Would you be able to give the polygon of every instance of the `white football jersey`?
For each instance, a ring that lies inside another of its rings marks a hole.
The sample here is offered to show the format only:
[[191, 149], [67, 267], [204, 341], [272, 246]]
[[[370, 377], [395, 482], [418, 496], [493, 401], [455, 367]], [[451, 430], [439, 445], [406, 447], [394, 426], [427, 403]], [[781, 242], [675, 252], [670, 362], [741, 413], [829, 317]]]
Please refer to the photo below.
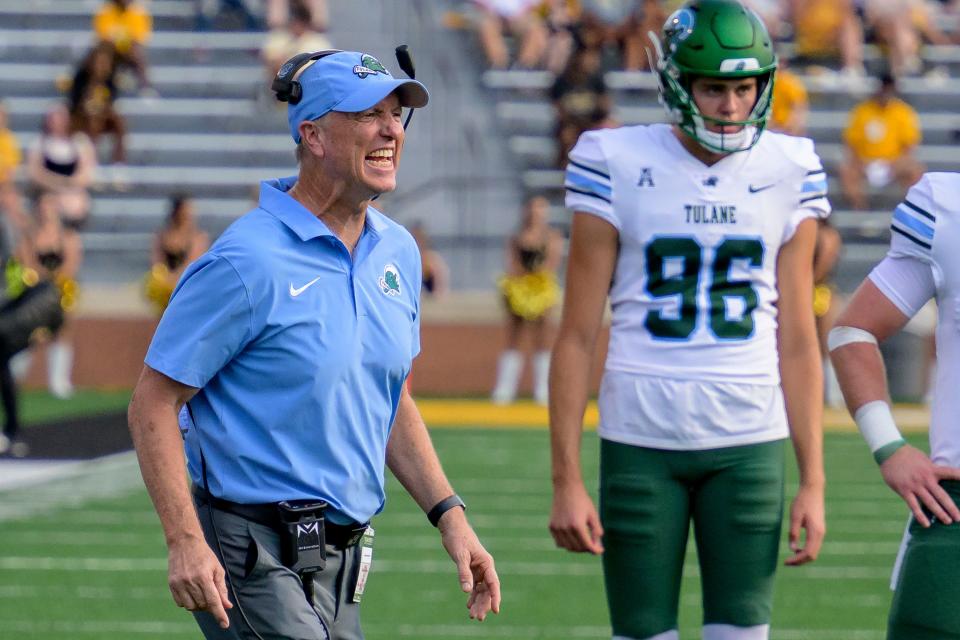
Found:
[[[585, 132], [572, 151], [566, 175], [567, 207], [603, 218], [618, 230], [620, 249], [609, 294], [613, 313], [601, 405], [601, 435], [639, 445], [675, 448], [700, 448], [762, 441], [787, 435], [778, 371], [776, 263], [780, 247], [790, 240], [802, 219], [829, 216], [826, 176], [811, 140], [764, 132], [752, 150], [731, 154], [709, 167], [690, 154], [666, 124]], [[612, 392], [626, 384], [647, 398], [624, 400], [624, 392]]]
[[[892, 219], [891, 247], [887, 257], [869, 276], [886, 296], [908, 316], [914, 315], [932, 295], [937, 300], [938, 322], [936, 331], [937, 363], [929, 436], [933, 462], [960, 467], [960, 404], [956, 392], [960, 383], [960, 323], [960, 197], [960, 173], [927, 173], [908, 193], [905, 199], [894, 211]], [[923, 266], [923, 271], [916, 272], [917, 262]], [[898, 270], [908, 277], [898, 277]]]

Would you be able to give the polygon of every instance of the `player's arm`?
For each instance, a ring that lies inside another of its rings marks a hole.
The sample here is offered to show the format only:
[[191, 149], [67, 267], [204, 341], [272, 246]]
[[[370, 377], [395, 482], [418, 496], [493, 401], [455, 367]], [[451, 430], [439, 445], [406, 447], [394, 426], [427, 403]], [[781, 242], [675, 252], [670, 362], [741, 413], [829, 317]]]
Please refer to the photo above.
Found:
[[129, 427], [139, 462], [143, 479], [161, 522], [168, 548], [168, 584], [176, 605], [191, 611], [205, 610], [215, 617], [221, 627], [226, 628], [230, 625], [225, 609], [233, 607], [228, 598], [223, 567], [206, 543], [189, 491], [181, 437], [177, 418], [180, 408], [199, 390], [177, 382], [146, 365], [133, 393], [128, 412]]
[[[813, 293], [813, 260], [818, 221], [809, 217], [800, 223], [792, 238], [781, 248], [777, 262], [778, 300], [778, 345], [781, 381], [792, 442], [800, 474], [800, 486], [791, 508], [789, 538], [793, 555], [786, 562], [790, 565], [799, 565], [816, 559], [825, 533], [824, 496], [825, 483], [822, 448], [822, 374], [819, 347], [811, 301]], [[800, 544], [800, 529], [806, 530], [805, 544]]]
[[[455, 493], [444, 473], [424, 422], [412, 397], [404, 386], [387, 447], [387, 465], [411, 496], [425, 512], [429, 512], [436, 504]], [[500, 602], [500, 585], [492, 557], [482, 545], [467, 520], [463, 509], [455, 507], [447, 510], [438, 521], [442, 544], [457, 566], [461, 587], [470, 596], [467, 603], [471, 617], [482, 621], [490, 610], [499, 614]]]
[[583, 418], [587, 402], [588, 386], [598, 334], [618, 252], [618, 232], [609, 222], [588, 213], [576, 212], [573, 218], [562, 320], [551, 361], [549, 403], [552, 463], [553, 503], [549, 527], [557, 545], [572, 551], [602, 552], [601, 538], [602, 530], [596, 509], [584, 485], [580, 461], [580, 450]]
[[[909, 257], [892, 258], [888, 256], [860, 286], [830, 333], [829, 344], [832, 359], [848, 409], [872, 451], [886, 483], [903, 498], [920, 524], [925, 527], [931, 525], [923, 506], [944, 523], [960, 521], [960, 511], [938, 482], [942, 479], [960, 479], [960, 470], [935, 464], [921, 451], [905, 443], [897, 427], [890, 408], [885, 369], [878, 343], [899, 332], [916, 310], [920, 308], [933, 293], [934, 285], [929, 266]], [[875, 278], [888, 290], [901, 292], [903, 296], [897, 296], [904, 309], [895, 304], [873, 280]]]

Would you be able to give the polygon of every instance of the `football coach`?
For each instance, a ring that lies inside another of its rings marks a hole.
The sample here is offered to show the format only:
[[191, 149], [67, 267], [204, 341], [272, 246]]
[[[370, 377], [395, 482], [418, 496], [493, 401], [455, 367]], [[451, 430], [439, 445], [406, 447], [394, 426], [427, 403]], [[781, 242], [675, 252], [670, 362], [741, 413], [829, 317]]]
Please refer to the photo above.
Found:
[[419, 349], [421, 263], [416, 245], [409, 232], [370, 205], [375, 196], [394, 190], [405, 136], [401, 109], [426, 106], [426, 87], [413, 79], [395, 79], [375, 57], [358, 52], [330, 51], [296, 56], [281, 68], [272, 88], [288, 104], [288, 119], [299, 163], [299, 175], [262, 182], [258, 207], [238, 219], [182, 276], [155, 333], [129, 407], [129, 424], [145, 483], [161, 522], [168, 550], [168, 583], [175, 603], [193, 612], [206, 638], [361, 640], [359, 604], [370, 568], [374, 533], [368, 522], [385, 506], [385, 464], [424, 511], [456, 566], [471, 618], [481, 619], [500, 608], [500, 586], [494, 563], [466, 519], [465, 506], [446, 479], [422, 418], [404, 383]]

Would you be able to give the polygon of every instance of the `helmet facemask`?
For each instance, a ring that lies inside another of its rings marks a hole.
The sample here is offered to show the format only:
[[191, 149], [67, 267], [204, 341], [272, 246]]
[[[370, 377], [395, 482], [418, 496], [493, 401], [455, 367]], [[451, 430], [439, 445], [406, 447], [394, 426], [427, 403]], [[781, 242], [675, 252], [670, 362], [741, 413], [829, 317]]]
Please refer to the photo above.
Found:
[[[674, 13], [664, 26], [663, 41], [650, 31], [649, 35], [656, 55], [656, 61], [648, 50], [648, 57], [658, 79], [660, 101], [667, 111], [672, 122], [704, 148], [715, 153], [730, 153], [748, 150], [757, 143], [769, 117], [777, 61], [772, 51], [762, 59], [758, 57], [767, 51], [742, 51], [732, 47], [728, 52], [717, 46], [709, 58], [692, 65], [690, 59], [698, 54], [681, 50], [688, 38], [695, 34], [702, 40], [704, 36], [696, 32], [712, 28], [697, 25], [698, 13], [705, 9], [727, 11], [744, 10], [737, 3], [705, 2], [686, 6]], [[692, 81], [699, 76], [728, 80], [757, 77], [757, 99], [746, 120], [731, 121], [705, 116], [697, 106], [691, 92]], [[736, 18], [755, 21], [752, 27], [764, 46], [769, 46], [769, 37], [756, 15], [745, 10]], [[738, 131], [730, 133], [711, 131], [709, 125], [718, 125], [739, 127]], [[685, 64], [678, 62], [679, 52], [683, 53]], [[714, 33], [710, 33], [717, 40], [721, 39]], [[708, 8], [700, 5], [715, 5]]]

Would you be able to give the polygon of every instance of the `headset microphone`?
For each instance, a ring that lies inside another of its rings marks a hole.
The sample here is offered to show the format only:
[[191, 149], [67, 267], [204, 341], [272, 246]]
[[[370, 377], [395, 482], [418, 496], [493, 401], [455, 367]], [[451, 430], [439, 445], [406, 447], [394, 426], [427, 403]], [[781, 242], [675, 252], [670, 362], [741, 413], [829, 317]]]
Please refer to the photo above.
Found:
[[[398, 64], [403, 72], [408, 75], [411, 79], [415, 79], [415, 68], [412, 56], [407, 45], [403, 44], [396, 47], [395, 54]], [[407, 116], [402, 127], [406, 130], [412, 118], [414, 109], [410, 108]]]

